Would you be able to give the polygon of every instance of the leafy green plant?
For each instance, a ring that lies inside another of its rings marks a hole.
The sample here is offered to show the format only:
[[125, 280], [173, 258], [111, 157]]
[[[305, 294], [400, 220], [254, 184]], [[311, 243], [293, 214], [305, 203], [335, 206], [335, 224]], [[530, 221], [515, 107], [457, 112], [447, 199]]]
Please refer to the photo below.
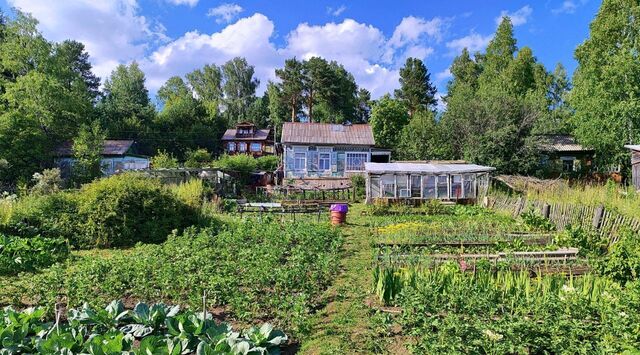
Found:
[[178, 160], [171, 154], [166, 152], [166, 150], [158, 150], [156, 155], [151, 158], [150, 164], [153, 169], [177, 169], [179, 166]]
[[48, 267], [53, 264], [66, 260], [70, 252], [68, 242], [61, 238], [46, 238], [37, 236], [29, 238], [7, 236], [0, 233], [0, 275], [11, 275], [26, 271], [34, 271]]

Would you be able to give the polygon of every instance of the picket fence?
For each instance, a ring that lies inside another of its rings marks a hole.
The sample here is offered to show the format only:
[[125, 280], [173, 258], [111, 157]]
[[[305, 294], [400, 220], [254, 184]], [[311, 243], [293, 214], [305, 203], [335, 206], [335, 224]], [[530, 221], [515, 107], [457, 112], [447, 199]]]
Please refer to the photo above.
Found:
[[609, 236], [611, 242], [617, 241], [618, 235], [618, 231], [624, 229], [630, 229], [635, 232], [640, 232], [640, 219], [623, 215], [613, 210], [601, 206], [590, 206], [574, 204], [560, 203], [548, 203], [544, 201], [536, 200], [530, 200], [523, 196], [518, 197], [502, 195], [496, 196], [489, 195], [484, 199], [483, 204], [487, 207], [492, 209], [506, 211], [512, 214], [513, 217], [517, 217], [531, 209], [548, 219], [556, 226], [557, 230], [563, 230], [569, 226], [579, 226], [586, 229], [593, 229], [599, 232], [603, 236]]

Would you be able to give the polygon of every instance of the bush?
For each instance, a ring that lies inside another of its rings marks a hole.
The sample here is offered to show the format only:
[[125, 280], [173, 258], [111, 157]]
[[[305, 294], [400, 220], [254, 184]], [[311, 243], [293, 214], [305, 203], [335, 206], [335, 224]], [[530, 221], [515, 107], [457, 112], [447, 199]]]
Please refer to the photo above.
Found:
[[212, 155], [205, 149], [198, 149], [196, 150], [191, 150], [187, 151], [184, 166], [187, 168], [202, 168], [211, 165]]
[[0, 234], [0, 275], [11, 275], [26, 271], [35, 271], [39, 269], [48, 267], [52, 264], [66, 260], [69, 255], [69, 247], [67, 241], [62, 238], [45, 238], [41, 237], [25, 238], [4, 235]]
[[197, 219], [197, 211], [179, 199], [157, 181], [130, 174], [123, 174], [100, 180], [84, 186], [80, 194], [78, 214], [83, 222], [83, 231], [87, 238], [88, 245], [81, 245], [85, 247], [115, 247], [132, 246], [138, 242], [151, 243], [157, 243], [166, 240], [168, 234], [174, 229], [181, 229], [193, 224]]
[[51, 169], [46, 169], [41, 173], [35, 173], [33, 176], [34, 185], [31, 189], [32, 194], [49, 194], [54, 193], [59, 191], [63, 183], [60, 169], [56, 168]]
[[625, 230], [620, 232], [618, 241], [614, 243], [609, 249], [609, 253], [601, 259], [596, 259], [596, 268], [600, 274], [610, 277], [619, 282], [624, 283], [628, 281], [636, 280], [640, 275], [640, 246], [638, 234], [630, 230]]
[[351, 185], [355, 188], [356, 196], [357, 199], [361, 199], [365, 198], [366, 194], [366, 190], [365, 189], [366, 185], [366, 181], [364, 176], [361, 174], [356, 174], [351, 176]]
[[259, 171], [274, 172], [278, 167], [280, 162], [279, 157], [278, 157], [274, 155], [267, 155], [269, 156], [265, 156], [257, 158], [256, 159], [256, 170]]
[[17, 200], [12, 203], [10, 214], [6, 217], [6, 221], [0, 226], [0, 231], [7, 234], [25, 237], [33, 237], [40, 236], [52, 238], [61, 237], [70, 240], [71, 245], [77, 245], [81, 243], [82, 237], [82, 230], [81, 221], [78, 216], [78, 203], [76, 194], [63, 192], [47, 195], [33, 195], [24, 197]]
[[250, 176], [257, 168], [257, 160], [251, 156], [246, 154], [228, 155], [223, 155], [217, 160], [213, 162], [214, 166], [231, 174], [236, 176], [243, 184], [247, 184], [249, 182]]
[[167, 151], [162, 151], [158, 150], [157, 154], [151, 158], [151, 167], [154, 169], [175, 169], [179, 167], [178, 160], [172, 154], [165, 152]]
[[205, 199], [206, 191], [203, 181], [200, 179], [193, 179], [181, 184], [173, 186], [171, 190], [180, 200], [189, 206], [193, 208], [198, 208], [202, 207], [203, 201]]

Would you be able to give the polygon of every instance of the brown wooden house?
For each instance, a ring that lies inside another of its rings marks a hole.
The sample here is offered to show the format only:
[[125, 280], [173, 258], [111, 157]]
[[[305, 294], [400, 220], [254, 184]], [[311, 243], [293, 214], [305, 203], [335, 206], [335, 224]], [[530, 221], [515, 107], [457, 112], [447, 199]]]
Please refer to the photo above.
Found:
[[274, 143], [271, 129], [258, 129], [252, 122], [242, 122], [237, 124], [234, 129], [227, 129], [222, 138], [225, 153], [230, 155], [239, 154], [250, 154], [255, 157], [274, 154]]
[[584, 174], [590, 172], [593, 164], [595, 150], [589, 147], [585, 147], [577, 143], [574, 137], [569, 135], [542, 135], [538, 137], [538, 146], [541, 156], [541, 165], [547, 177], [554, 177], [565, 174]]

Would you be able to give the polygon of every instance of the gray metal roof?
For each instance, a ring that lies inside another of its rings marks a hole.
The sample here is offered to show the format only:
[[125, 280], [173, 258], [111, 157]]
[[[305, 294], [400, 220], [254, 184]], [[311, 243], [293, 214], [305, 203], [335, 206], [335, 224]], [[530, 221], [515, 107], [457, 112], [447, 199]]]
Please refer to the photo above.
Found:
[[543, 135], [545, 136], [540, 136], [538, 146], [542, 151], [551, 152], [572, 152], [593, 151], [593, 149], [585, 147], [577, 143], [574, 137], [569, 135]]
[[333, 145], [353, 145], [374, 146], [375, 142], [371, 126], [367, 124], [358, 124], [348, 125], [321, 123], [313, 123], [285, 122], [283, 125], [281, 142], [287, 144], [310, 144]]
[[[134, 143], [134, 140], [105, 140], [104, 143], [101, 154], [104, 155], [125, 155], [130, 149]], [[68, 156], [73, 156], [73, 142], [66, 142], [55, 151], [56, 155], [61, 157]]]
[[472, 173], [489, 172], [495, 170], [495, 168], [473, 164], [446, 164], [424, 163], [409, 163], [405, 162], [385, 163], [373, 163], [367, 162], [365, 165], [365, 169], [368, 173], [377, 174], [411, 173], [434, 174], [457, 174]]

